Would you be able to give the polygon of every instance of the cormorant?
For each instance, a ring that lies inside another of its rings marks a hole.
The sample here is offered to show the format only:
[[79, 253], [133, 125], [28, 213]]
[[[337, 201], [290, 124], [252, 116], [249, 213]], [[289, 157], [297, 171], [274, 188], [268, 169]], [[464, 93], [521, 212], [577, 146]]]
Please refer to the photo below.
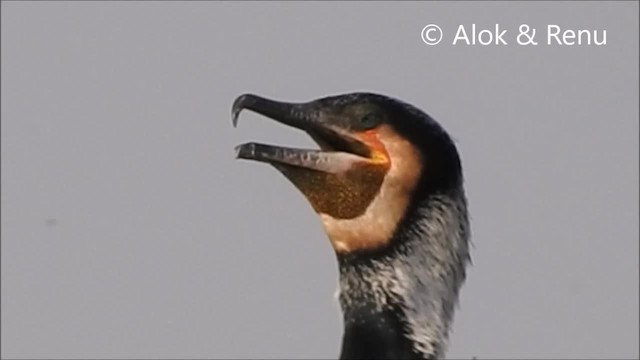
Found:
[[434, 359], [443, 357], [460, 288], [465, 278], [465, 268], [470, 261], [469, 250], [470, 230], [461, 164], [457, 149], [447, 132], [431, 117], [414, 106], [386, 96], [372, 93], [353, 93], [326, 97], [303, 103], [290, 103], [271, 100], [251, 94], [240, 95], [233, 103], [232, 114], [234, 127], [241, 110], [248, 109], [308, 133], [321, 149], [297, 149], [248, 142], [236, 147], [237, 158], [269, 163], [283, 174], [302, 192], [318, 215], [336, 255], [339, 268], [339, 302], [343, 313], [344, 331], [340, 359]]

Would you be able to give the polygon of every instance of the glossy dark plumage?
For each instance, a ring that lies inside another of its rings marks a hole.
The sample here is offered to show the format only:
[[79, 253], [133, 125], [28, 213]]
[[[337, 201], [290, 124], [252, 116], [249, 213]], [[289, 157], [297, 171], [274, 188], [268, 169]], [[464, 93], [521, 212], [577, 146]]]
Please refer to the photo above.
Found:
[[[339, 299], [344, 318], [344, 332], [340, 358], [430, 359], [443, 357], [460, 288], [464, 282], [469, 261], [469, 225], [461, 162], [456, 146], [447, 133], [436, 121], [416, 107], [383, 95], [367, 93], [355, 93], [322, 98], [306, 103], [288, 103], [276, 102], [252, 95], [242, 95], [233, 105], [234, 120], [244, 107], [308, 132], [321, 145], [321, 150], [297, 150], [259, 144], [246, 144], [239, 147], [238, 157], [270, 163], [291, 180], [309, 200], [318, 213], [336, 253], [340, 272]], [[369, 205], [353, 214], [342, 211], [329, 201], [343, 193], [342, 201]], [[370, 181], [377, 181], [377, 194], [369, 195]]]

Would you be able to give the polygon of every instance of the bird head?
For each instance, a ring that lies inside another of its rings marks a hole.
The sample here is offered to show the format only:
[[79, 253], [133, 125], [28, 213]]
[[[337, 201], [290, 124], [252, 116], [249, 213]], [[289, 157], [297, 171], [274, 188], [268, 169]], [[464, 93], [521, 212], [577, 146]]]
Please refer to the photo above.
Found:
[[394, 232], [408, 212], [420, 202], [415, 199], [423, 199], [432, 194], [444, 193], [460, 188], [462, 180], [459, 158], [451, 139], [437, 123], [417, 108], [386, 96], [369, 93], [351, 93], [298, 103], [276, 101], [250, 94], [242, 95], [235, 100], [232, 107], [233, 124], [237, 124], [239, 113], [244, 109], [253, 111], [286, 125], [305, 131], [318, 145], [320, 149], [299, 149], [255, 143], [246, 143], [236, 147], [237, 157], [271, 164], [283, 174], [298, 188], [318, 214], [333, 248], [339, 256], [384, 249], [392, 243]]

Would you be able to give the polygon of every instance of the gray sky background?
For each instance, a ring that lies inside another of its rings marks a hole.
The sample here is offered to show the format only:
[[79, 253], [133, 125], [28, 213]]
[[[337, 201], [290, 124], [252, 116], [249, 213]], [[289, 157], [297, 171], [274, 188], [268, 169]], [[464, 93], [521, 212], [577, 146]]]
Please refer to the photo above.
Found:
[[[304, 134], [244, 112], [238, 129], [231, 128], [230, 107], [235, 97], [247, 91], [278, 99], [295, 101], [358, 90], [381, 92], [413, 103], [435, 117], [456, 139], [463, 161], [472, 220], [474, 264], [462, 292], [448, 358], [638, 358], [638, 118], [638, 2], [589, 2], [344, 3], [108, 2], [2, 2], [2, 128], [2, 358], [34, 358], [329, 358], [338, 356], [342, 328], [335, 298], [337, 271], [334, 256], [312, 209], [289, 182], [269, 166], [234, 160], [233, 146], [251, 140], [294, 146], [312, 146]], [[607, 46], [518, 46], [513, 39], [521, 22], [542, 30], [549, 23], [568, 29], [607, 29]], [[451, 39], [458, 24], [507, 28], [509, 46], [451, 46]], [[446, 39], [436, 46], [427, 46], [420, 40], [420, 30], [429, 23], [440, 24]]]

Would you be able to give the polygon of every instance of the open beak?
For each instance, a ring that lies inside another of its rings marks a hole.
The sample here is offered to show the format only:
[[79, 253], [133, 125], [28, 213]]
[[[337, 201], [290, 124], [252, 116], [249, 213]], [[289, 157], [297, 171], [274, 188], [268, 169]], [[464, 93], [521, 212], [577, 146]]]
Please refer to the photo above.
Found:
[[324, 112], [321, 105], [314, 101], [306, 103], [288, 103], [270, 100], [251, 94], [246, 94], [238, 97], [234, 102], [232, 108], [232, 118], [234, 126], [237, 125], [239, 113], [244, 109], [248, 109], [282, 123], [302, 130], [308, 133], [320, 147], [320, 150], [308, 149], [299, 149], [256, 143], [246, 143], [236, 147], [236, 154], [237, 158], [270, 163], [277, 167], [284, 165], [335, 174], [347, 172], [359, 163], [367, 162], [371, 154], [369, 147], [346, 129], [337, 124], [333, 117]]

